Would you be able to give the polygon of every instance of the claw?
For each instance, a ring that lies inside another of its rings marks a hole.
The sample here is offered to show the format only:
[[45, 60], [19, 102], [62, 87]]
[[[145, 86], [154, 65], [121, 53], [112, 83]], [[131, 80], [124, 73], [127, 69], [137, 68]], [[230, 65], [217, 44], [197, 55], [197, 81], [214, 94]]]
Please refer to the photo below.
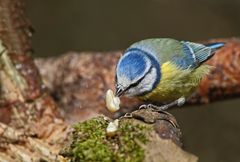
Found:
[[148, 107], [148, 105], [144, 104], [140, 106], [139, 105], [139, 110], [143, 109], [147, 109]]
[[133, 118], [132, 113], [126, 113], [124, 116], [124, 118], [132, 118], [132, 116]]

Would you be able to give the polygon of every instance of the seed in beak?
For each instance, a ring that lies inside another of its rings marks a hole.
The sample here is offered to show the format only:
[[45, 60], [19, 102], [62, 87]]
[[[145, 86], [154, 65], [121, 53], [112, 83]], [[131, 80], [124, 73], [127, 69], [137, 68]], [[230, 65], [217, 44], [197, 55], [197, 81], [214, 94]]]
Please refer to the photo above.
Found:
[[119, 97], [115, 97], [113, 91], [109, 89], [106, 94], [106, 105], [107, 109], [111, 112], [115, 112], [119, 110], [120, 108], [120, 101]]

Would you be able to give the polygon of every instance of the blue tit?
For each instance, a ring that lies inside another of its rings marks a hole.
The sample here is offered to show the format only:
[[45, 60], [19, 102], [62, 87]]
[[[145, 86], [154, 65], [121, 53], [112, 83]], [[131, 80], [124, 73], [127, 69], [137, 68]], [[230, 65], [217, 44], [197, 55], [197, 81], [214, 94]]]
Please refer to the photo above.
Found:
[[202, 44], [185, 41], [180, 41], [168, 38], [159, 38], [157, 39], [147, 39], [133, 44], [125, 51], [123, 56], [120, 58], [116, 68], [115, 78], [116, 94], [118, 96], [135, 96], [143, 100], [154, 102], [168, 102], [171, 104], [166, 104], [165, 107], [161, 107], [161, 109], [166, 109], [174, 105], [181, 105], [185, 102], [185, 98], [191, 95], [198, 86], [202, 78], [209, 73], [211, 66], [202, 64], [212, 57], [218, 49], [224, 46], [224, 42], [220, 42], [208, 44]]

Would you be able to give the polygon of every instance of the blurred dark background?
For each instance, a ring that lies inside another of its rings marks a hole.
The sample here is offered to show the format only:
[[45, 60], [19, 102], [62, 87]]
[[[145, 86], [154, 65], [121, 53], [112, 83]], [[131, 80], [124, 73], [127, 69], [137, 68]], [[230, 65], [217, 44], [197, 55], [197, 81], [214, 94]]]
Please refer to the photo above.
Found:
[[90, 51], [114, 50], [126, 48], [129, 44], [142, 39], [154, 37], [170, 37], [178, 39], [197, 41], [212, 38], [240, 36], [240, 1], [238, 0], [157, 0], [100, 0], [50, 0], [27, 0], [27, 6], [28, 14], [36, 31], [33, 38], [33, 44], [36, 56], [49, 56], [61, 54], [69, 50]]
[[[124, 49], [132, 43], [142, 39], [156, 37], [170, 37], [178, 39], [195, 41], [206, 40], [212, 38], [225, 38], [234, 36], [236, 37], [240, 36], [240, 0], [154, 0], [100, 0], [64, 0], [27, 0], [27, 13], [36, 31], [33, 37], [33, 44], [35, 52], [34, 56], [43, 57], [62, 54], [70, 50], [85, 51], [104, 51]], [[180, 108], [169, 111], [175, 115], [182, 129], [185, 149], [199, 156], [202, 162], [240, 162], [240, 107], [240, 99], [234, 100], [214, 103], [206, 106], [199, 106], [189, 107], [182, 109]]]

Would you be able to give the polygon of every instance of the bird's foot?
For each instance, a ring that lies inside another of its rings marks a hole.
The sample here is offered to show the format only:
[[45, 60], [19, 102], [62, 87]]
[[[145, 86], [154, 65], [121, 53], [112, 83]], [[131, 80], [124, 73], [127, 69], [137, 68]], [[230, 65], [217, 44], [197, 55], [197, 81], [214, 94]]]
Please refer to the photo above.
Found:
[[[156, 123], [157, 120], [165, 120], [172, 124], [175, 128], [177, 128], [179, 127], [175, 119], [172, 114], [171, 114], [166, 111], [161, 110], [163, 106], [158, 106], [151, 104], [144, 104], [146, 105], [141, 105], [139, 108], [139, 110], [132, 112], [132, 117], [135, 118], [140, 119], [147, 123]], [[148, 111], [143, 111], [145, 112], [138, 111], [141, 110], [143, 109], [150, 110]], [[157, 109], [158, 108], [160, 109]]]
[[161, 112], [168, 109], [169, 107], [166, 103], [166, 105], [159, 106], [151, 104], [144, 104], [140, 106], [139, 109], [139, 110], [144, 109], [152, 109], [152, 111], [159, 112]]
[[162, 112], [166, 110], [171, 107], [176, 106], [174, 105], [181, 106], [185, 103], [185, 97], [182, 97], [168, 104], [162, 105], [163, 106], [158, 106], [151, 104], [144, 104], [139, 107], [139, 109], [152, 109], [153, 111]]
[[151, 109], [151, 111], [156, 112], [162, 113], [168, 115], [169, 115], [169, 113], [163, 110], [157, 108], [161, 107], [159, 106], [154, 105], [152, 104], [144, 104], [140, 106], [139, 109], [139, 110], [144, 109]]

